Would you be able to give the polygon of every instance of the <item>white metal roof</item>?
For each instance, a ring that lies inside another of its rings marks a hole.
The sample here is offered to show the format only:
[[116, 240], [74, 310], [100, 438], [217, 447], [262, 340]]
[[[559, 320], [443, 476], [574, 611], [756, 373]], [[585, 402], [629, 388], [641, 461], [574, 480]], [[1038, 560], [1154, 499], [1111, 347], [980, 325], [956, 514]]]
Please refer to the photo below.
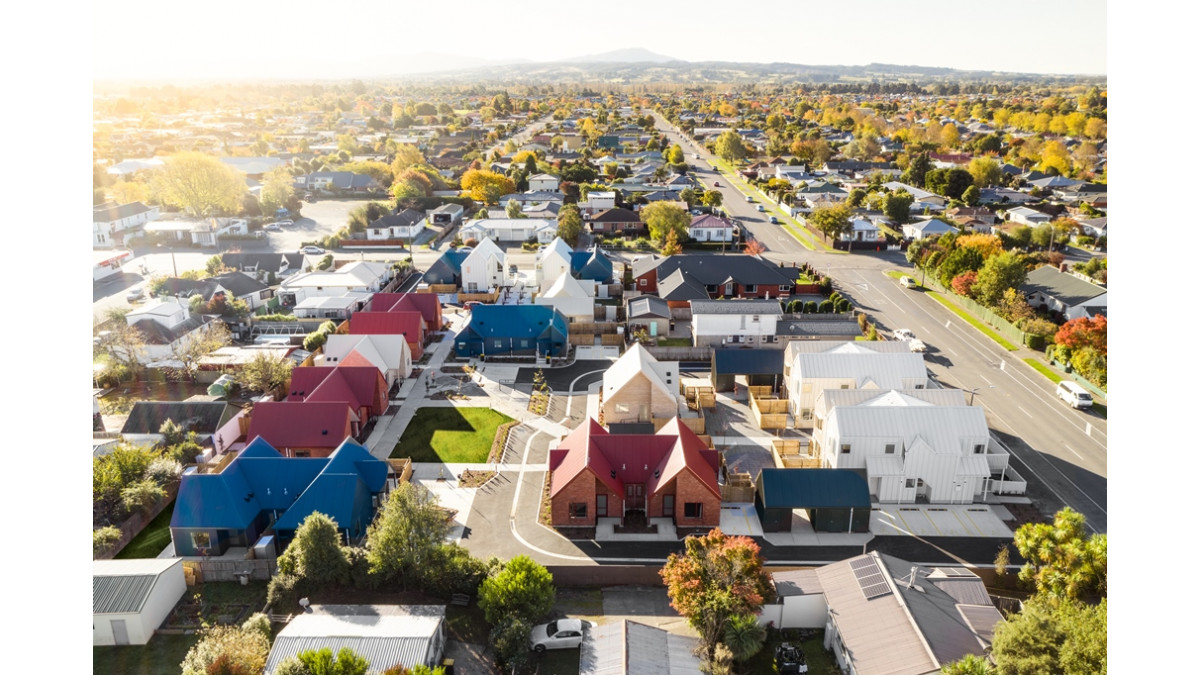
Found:
[[93, 614], [135, 613], [140, 611], [149, 597], [159, 577], [165, 572], [175, 566], [183, 566], [180, 558], [160, 559], [100, 560], [93, 561]]
[[791, 365], [804, 378], [824, 379], [833, 378], [849, 378], [861, 383], [868, 381], [874, 382], [879, 389], [906, 389], [909, 380], [927, 380], [927, 371], [923, 356], [915, 353], [850, 353], [838, 351], [818, 353], [798, 353]]
[[432, 605], [396, 606], [369, 605], [313, 605], [310, 612], [294, 617], [275, 639], [264, 672], [272, 674], [281, 662], [306, 650], [330, 647], [335, 654], [343, 647], [348, 647], [369, 662], [369, 673], [378, 673], [400, 663], [408, 667], [424, 663], [430, 646], [445, 618], [445, 607]]
[[[826, 423], [826, 437], [843, 443], [854, 438], [895, 438], [910, 448], [922, 441], [935, 453], [961, 455], [970, 453], [973, 445], [981, 443], [986, 445], [989, 441], [989, 432], [983, 408], [974, 406], [876, 407], [852, 406], [834, 408]], [[980, 459], [986, 464], [985, 455], [979, 455]]]

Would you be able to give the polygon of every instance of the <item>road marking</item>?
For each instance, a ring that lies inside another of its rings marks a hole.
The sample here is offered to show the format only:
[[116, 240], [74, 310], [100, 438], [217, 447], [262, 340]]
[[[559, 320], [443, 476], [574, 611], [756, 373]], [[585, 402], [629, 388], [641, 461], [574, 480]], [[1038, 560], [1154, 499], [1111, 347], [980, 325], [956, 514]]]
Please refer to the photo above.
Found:
[[1064, 443], [1063, 446], [1065, 448], [1081, 460], [1086, 461], [1083, 456]]
[[1022, 407], [1018, 405], [1017, 408], [1019, 410], [1025, 414], [1032, 419], [1035, 417], [1027, 411]]

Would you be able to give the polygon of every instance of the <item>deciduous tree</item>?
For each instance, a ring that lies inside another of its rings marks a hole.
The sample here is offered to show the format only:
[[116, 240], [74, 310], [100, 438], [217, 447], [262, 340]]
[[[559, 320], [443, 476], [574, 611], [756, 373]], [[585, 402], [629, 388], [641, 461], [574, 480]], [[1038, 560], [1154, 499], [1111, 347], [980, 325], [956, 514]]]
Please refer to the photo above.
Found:
[[335, 655], [331, 648], [325, 647], [318, 650], [310, 649], [299, 653], [296, 657], [305, 667], [309, 675], [366, 675], [371, 663], [348, 647], [342, 647]]
[[266, 353], [256, 355], [239, 370], [234, 375], [235, 379], [243, 389], [255, 392], [270, 393], [277, 396], [289, 383], [293, 365], [292, 361], [275, 357]]
[[988, 258], [979, 271], [975, 287], [976, 299], [987, 306], [993, 306], [1000, 300], [1005, 290], [1010, 288], [1017, 289], [1025, 282], [1026, 272], [1024, 261], [1017, 255], [1011, 252], [1005, 252]]
[[415, 165], [426, 162], [425, 158], [417, 148], [408, 144], [401, 144], [396, 147], [395, 155], [391, 164], [392, 174], [395, 176]]
[[883, 200], [883, 207], [882, 209], [889, 219], [898, 224], [903, 224], [908, 222], [910, 218], [910, 208], [915, 198], [905, 190], [898, 190], [885, 196]]
[[565, 204], [560, 210], [558, 216], [558, 224], [557, 235], [572, 247], [575, 247], [583, 230], [583, 222], [578, 208], [576, 204]]
[[489, 623], [496, 624], [506, 617], [513, 617], [531, 623], [538, 621], [548, 613], [554, 604], [555, 590], [552, 576], [546, 568], [525, 555], [519, 555], [506, 563], [500, 570], [483, 581], [479, 589], [479, 605]]
[[199, 329], [184, 336], [171, 345], [172, 358], [180, 363], [183, 370], [194, 383], [202, 359], [214, 351], [232, 343], [232, 334], [223, 320], [212, 320]]
[[474, 199], [489, 204], [497, 204], [501, 196], [515, 192], [515, 185], [511, 178], [491, 171], [475, 169], [471, 169], [464, 174], [461, 180], [461, 188]]
[[286, 167], [280, 166], [268, 172], [264, 177], [260, 193], [260, 201], [263, 212], [272, 216], [278, 208], [287, 208], [295, 202], [295, 191], [293, 185], [293, 177]]
[[851, 225], [849, 220], [850, 210], [847, 205], [834, 206], [817, 208], [809, 215], [809, 220], [817, 230], [821, 232], [827, 239], [832, 238], [836, 240], [844, 233], [848, 231]]
[[715, 148], [715, 154], [729, 162], [734, 162], [743, 159], [748, 153], [747, 149], [743, 143], [740, 135], [731, 130], [723, 133], [716, 139]]
[[1093, 318], [1081, 317], [1068, 321], [1060, 327], [1054, 337], [1054, 343], [1072, 350], [1090, 347], [1107, 356], [1107, 318], [1103, 315], [1099, 315]]
[[682, 252], [682, 248], [678, 240], [678, 232], [673, 229], [667, 232], [666, 238], [660, 250], [661, 254], [668, 257]]
[[741, 536], [729, 537], [716, 528], [706, 535], [687, 537], [683, 554], [673, 553], [660, 573], [666, 585], [673, 608], [688, 620], [690, 625], [698, 631], [709, 662], [713, 660], [716, 645], [724, 635], [731, 618], [740, 615], [756, 615], [761, 609], [762, 605], [773, 597], [770, 580], [763, 568], [758, 546], [750, 538]]
[[242, 174], [214, 157], [197, 152], [185, 152], [170, 156], [165, 160], [163, 166], [152, 174], [151, 187], [152, 194], [162, 203], [177, 207], [194, 216], [220, 215], [237, 212], [247, 188]]
[[666, 202], [656, 202], [641, 209], [641, 220], [647, 224], [651, 238], [657, 242], [665, 242], [669, 232], [675, 231], [677, 238], [683, 239], [687, 238], [687, 227], [690, 222], [690, 215], [685, 209]]
[[435, 549], [444, 541], [450, 530], [450, 520], [433, 495], [421, 486], [406, 482], [393, 491], [368, 530], [367, 539], [368, 559], [371, 571], [385, 579], [399, 580], [406, 587], [413, 581], [421, 578], [423, 568], [435, 554]]
[[989, 157], [977, 157], [972, 159], [968, 165], [967, 170], [972, 177], [974, 185], [980, 188], [984, 188], [1001, 183], [1002, 173], [999, 163], [995, 160]]
[[1062, 673], [1066, 675], [1091, 675], [1107, 672], [1107, 599], [1102, 599], [1098, 605], [1089, 605], [1076, 601], [1065, 601], [1056, 604], [1045, 598], [1035, 597], [1024, 604], [1022, 611], [1011, 615], [1003, 622], [997, 625], [992, 643], [992, 654], [998, 675], [1024, 675], [1028, 673]]

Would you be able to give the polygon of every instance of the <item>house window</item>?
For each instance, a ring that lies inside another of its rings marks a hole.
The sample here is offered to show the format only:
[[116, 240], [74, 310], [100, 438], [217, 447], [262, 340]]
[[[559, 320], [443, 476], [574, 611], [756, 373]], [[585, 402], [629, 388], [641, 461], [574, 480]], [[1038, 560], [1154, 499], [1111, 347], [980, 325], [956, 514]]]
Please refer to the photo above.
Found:
[[493, 341], [494, 345], [493, 346], [494, 349], [502, 349], [503, 345], [503, 341], [498, 339]]
[[583, 502], [569, 503], [569, 517], [572, 519], [587, 519], [587, 504]]
[[647, 279], [643, 278], [644, 279], [639, 279], [639, 285], [642, 286], [646, 286], [647, 284]]
[[925, 387], [925, 385], [923, 384], [919, 384], [914, 387], [916, 389], [924, 389]]
[[840, 449], [841, 454], [849, 454], [851, 451], [851, 445], [849, 444], [842, 444], [841, 447], [841, 451]]
[[851, 387], [850, 386], [849, 384], [842, 384], [841, 386], [840, 384], [840, 389], [847, 390]]
[[802, 409], [801, 413], [802, 419], [807, 420], [812, 420], [812, 409]]
[[[751, 322], [756, 323], [760, 322], [760, 315], [752, 315]], [[748, 292], [753, 292], [752, 290], [748, 290]]]
[[663, 517], [674, 517], [674, 510], [675, 496], [670, 494], [663, 496], [662, 508], [663, 510]]
[[[754, 293], [758, 291], [756, 285], [751, 284], [744, 286], [744, 293]], [[754, 319], [757, 321], [757, 318]]]
[[269, 289], [259, 292], [259, 300], [269, 300], [271, 297], [272, 291]]
[[629, 413], [631, 410], [631, 406], [628, 404], [617, 403], [615, 406], [615, 410], [617, 414], [625, 413]]
[[193, 548], [199, 551], [204, 551], [210, 548], [211, 542], [209, 533], [205, 532], [194, 532], [190, 534], [192, 542]]
[[691, 519], [698, 519], [702, 517], [702, 503], [690, 502], [685, 504], [685, 510], [684, 517]]
[[913, 479], [906, 479], [905, 484], [905, 488], [907, 489], [911, 489], [915, 488], [916, 484], [915, 486], [916, 481]]
[[885, 444], [885, 454], [894, 454], [896, 448], [895, 444]]
[[819, 430], [823, 429], [823, 419], [821, 418], [817, 418], [815, 422], [815, 427]]
[[984, 454], [985, 450], [985, 445], [981, 444], [976, 444], [974, 447], [974, 454]]
[[607, 516], [607, 495], [602, 494], [596, 496], [596, 513], [598, 517], [603, 517]]

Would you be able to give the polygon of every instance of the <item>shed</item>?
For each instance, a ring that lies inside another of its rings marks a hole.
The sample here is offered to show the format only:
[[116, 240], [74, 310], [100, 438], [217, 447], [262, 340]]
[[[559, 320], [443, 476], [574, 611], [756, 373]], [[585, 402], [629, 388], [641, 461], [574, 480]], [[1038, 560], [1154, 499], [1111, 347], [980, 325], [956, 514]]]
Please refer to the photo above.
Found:
[[871, 502], [867, 481], [858, 471], [846, 469], [797, 469], [763, 468], [756, 481], [755, 504], [764, 532], [776, 532], [791, 531], [793, 509], [805, 509], [815, 531], [824, 532], [869, 532]]
[[692, 675], [701, 673], [699, 659], [694, 655], [698, 642], [696, 638], [669, 633], [665, 630], [630, 620], [621, 620], [586, 630], [580, 653], [580, 675], [635, 675], [652, 673], [666, 675]]
[[181, 558], [162, 559], [93, 560], [93, 646], [146, 644], [170, 613], [185, 591], [186, 587]]
[[265, 668], [267, 675], [274, 674], [281, 662], [310, 649], [317, 650], [328, 647], [335, 653], [347, 646], [369, 663], [368, 673], [380, 673], [397, 665], [410, 669], [417, 665], [433, 666], [440, 665], [446, 641], [445, 606], [437, 605], [313, 605], [308, 612], [296, 616], [280, 631], [271, 648]]
[[779, 349], [713, 349], [711, 363], [713, 383], [716, 391], [733, 391], [736, 375], [746, 375], [749, 386], [770, 386], [776, 390], [783, 381], [784, 363], [784, 351]]

